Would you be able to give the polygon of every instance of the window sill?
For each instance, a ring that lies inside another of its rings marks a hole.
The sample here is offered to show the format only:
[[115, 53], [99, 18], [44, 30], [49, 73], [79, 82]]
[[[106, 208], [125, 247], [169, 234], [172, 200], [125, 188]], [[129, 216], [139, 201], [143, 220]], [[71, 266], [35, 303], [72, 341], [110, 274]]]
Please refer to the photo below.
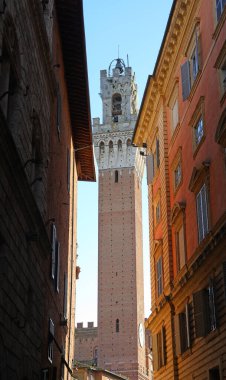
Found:
[[212, 37], [215, 41], [217, 39], [221, 31], [221, 29], [222, 29], [226, 19], [226, 6], [225, 6], [223, 11], [220, 17], [220, 18], [217, 23], [213, 34]]

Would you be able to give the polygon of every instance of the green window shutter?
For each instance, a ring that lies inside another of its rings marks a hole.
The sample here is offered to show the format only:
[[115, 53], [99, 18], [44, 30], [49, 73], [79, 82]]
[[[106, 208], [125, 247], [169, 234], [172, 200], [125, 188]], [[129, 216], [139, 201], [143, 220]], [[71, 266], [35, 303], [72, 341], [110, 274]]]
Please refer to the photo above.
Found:
[[205, 288], [193, 294], [194, 313], [195, 325], [195, 330], [196, 338], [200, 337], [204, 337], [207, 333], [209, 329], [209, 312], [208, 308], [209, 302], [208, 297], [208, 293]]
[[205, 184], [204, 184], [201, 190], [202, 198], [203, 216], [203, 228], [204, 235], [205, 237], [208, 232], [209, 228], [208, 223], [208, 211], [207, 194], [207, 188]]
[[58, 84], [57, 95], [57, 107], [56, 116], [56, 120], [58, 135], [60, 135], [61, 123], [62, 104], [61, 97], [60, 88]]
[[185, 309], [186, 326], [186, 336], [187, 344], [187, 348], [191, 347], [191, 343], [190, 330], [190, 319], [189, 314], [190, 316], [190, 310], [189, 310], [190, 308], [188, 303], [187, 302]]
[[57, 240], [56, 249], [56, 269], [55, 282], [56, 280], [55, 285], [56, 290], [59, 294], [59, 287], [60, 271], [60, 244]]
[[159, 143], [159, 139], [156, 139], [156, 164], [158, 168], [160, 165], [160, 150]]
[[64, 291], [63, 306], [63, 314], [64, 320], [67, 320], [67, 301], [68, 285], [68, 278], [66, 272], [64, 275]]
[[225, 301], [226, 299], [226, 261], [224, 262], [223, 263], [223, 269], [222, 267], [223, 271], [223, 277], [224, 285], [224, 289]]
[[71, 167], [70, 156], [70, 152], [68, 148], [67, 151], [67, 189], [69, 193], [70, 191], [70, 173], [71, 169], [70, 165]]
[[153, 360], [153, 367], [154, 371], [158, 371], [159, 369], [159, 360], [158, 347], [157, 338], [157, 334], [153, 335], [152, 336], [152, 344]]
[[181, 66], [181, 70], [182, 88], [182, 92], [183, 100], [186, 100], [188, 97], [190, 93], [191, 88], [190, 77], [190, 64], [188, 60]]
[[151, 154], [147, 156], [146, 159], [147, 177], [147, 185], [151, 184], [153, 180], [154, 176], [154, 161], [153, 154]]
[[51, 253], [51, 277], [54, 281], [55, 276], [56, 260], [56, 228], [55, 224], [52, 224], [51, 229], [51, 248], [52, 252]]
[[161, 331], [161, 360], [162, 366], [165, 366], [166, 364], [166, 331], [164, 326], [162, 326]]
[[186, 316], [185, 312], [184, 312], [177, 314], [174, 318], [175, 336], [176, 350], [176, 354], [177, 356], [181, 354], [186, 351], [188, 347], [187, 342], [187, 337], [186, 320]]

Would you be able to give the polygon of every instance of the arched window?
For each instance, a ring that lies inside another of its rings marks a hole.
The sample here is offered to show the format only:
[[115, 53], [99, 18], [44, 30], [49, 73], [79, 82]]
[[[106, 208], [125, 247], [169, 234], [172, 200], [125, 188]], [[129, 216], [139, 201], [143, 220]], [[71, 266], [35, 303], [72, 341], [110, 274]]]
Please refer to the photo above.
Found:
[[130, 147], [132, 145], [131, 140], [132, 139], [128, 139], [127, 142], [127, 147]]
[[122, 141], [120, 140], [118, 140], [118, 150], [120, 150], [121, 152], [122, 148]]
[[116, 170], [115, 173], [115, 183], [118, 183], [118, 170]]
[[119, 319], [116, 319], [116, 332], [119, 332]]
[[122, 98], [120, 94], [117, 93], [112, 96], [112, 116], [121, 115], [122, 113], [121, 105], [122, 101]]
[[103, 154], [105, 150], [104, 142], [102, 142], [104, 141], [100, 142], [99, 147], [100, 154]]
[[113, 152], [113, 143], [110, 139], [109, 144], [109, 151], [112, 152]]

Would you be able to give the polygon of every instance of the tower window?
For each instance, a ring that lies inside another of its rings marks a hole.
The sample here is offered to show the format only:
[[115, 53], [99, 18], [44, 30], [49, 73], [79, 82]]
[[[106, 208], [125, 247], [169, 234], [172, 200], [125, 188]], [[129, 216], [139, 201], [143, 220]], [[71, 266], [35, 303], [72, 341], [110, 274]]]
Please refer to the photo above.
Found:
[[116, 332], [119, 332], [119, 319], [116, 319]]
[[132, 139], [128, 139], [127, 142], [127, 147], [130, 147], [132, 145], [131, 140]]
[[121, 115], [122, 113], [121, 105], [122, 103], [122, 98], [120, 94], [117, 93], [112, 96], [112, 116]]
[[104, 141], [100, 142], [99, 148], [100, 152], [100, 154], [103, 154], [105, 150], [104, 142], [102, 142]]
[[113, 150], [113, 142], [111, 141], [109, 141], [109, 151], [112, 152]]
[[115, 173], [115, 183], [118, 183], [118, 170], [116, 170]]

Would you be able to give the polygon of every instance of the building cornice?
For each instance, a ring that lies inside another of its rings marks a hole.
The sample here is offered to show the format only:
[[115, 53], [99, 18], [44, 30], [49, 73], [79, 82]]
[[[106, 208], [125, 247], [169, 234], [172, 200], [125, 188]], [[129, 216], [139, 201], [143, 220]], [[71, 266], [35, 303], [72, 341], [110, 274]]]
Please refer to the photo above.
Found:
[[[178, 47], [181, 43], [185, 32], [188, 39], [190, 36], [190, 29], [194, 29], [194, 22], [189, 25], [188, 21], [192, 12], [199, 6], [199, 0], [193, 2], [190, 0], [180, 0], [178, 1], [174, 1], [160, 50], [155, 66], [153, 75], [148, 77], [145, 92], [136, 124], [133, 137], [133, 142], [140, 147], [145, 140], [146, 142], [148, 126], [152, 125], [155, 117], [155, 111], [157, 108], [159, 99], [166, 92], [168, 81], [170, 80], [172, 71], [178, 52]], [[195, 25], [198, 21], [196, 18]]]

